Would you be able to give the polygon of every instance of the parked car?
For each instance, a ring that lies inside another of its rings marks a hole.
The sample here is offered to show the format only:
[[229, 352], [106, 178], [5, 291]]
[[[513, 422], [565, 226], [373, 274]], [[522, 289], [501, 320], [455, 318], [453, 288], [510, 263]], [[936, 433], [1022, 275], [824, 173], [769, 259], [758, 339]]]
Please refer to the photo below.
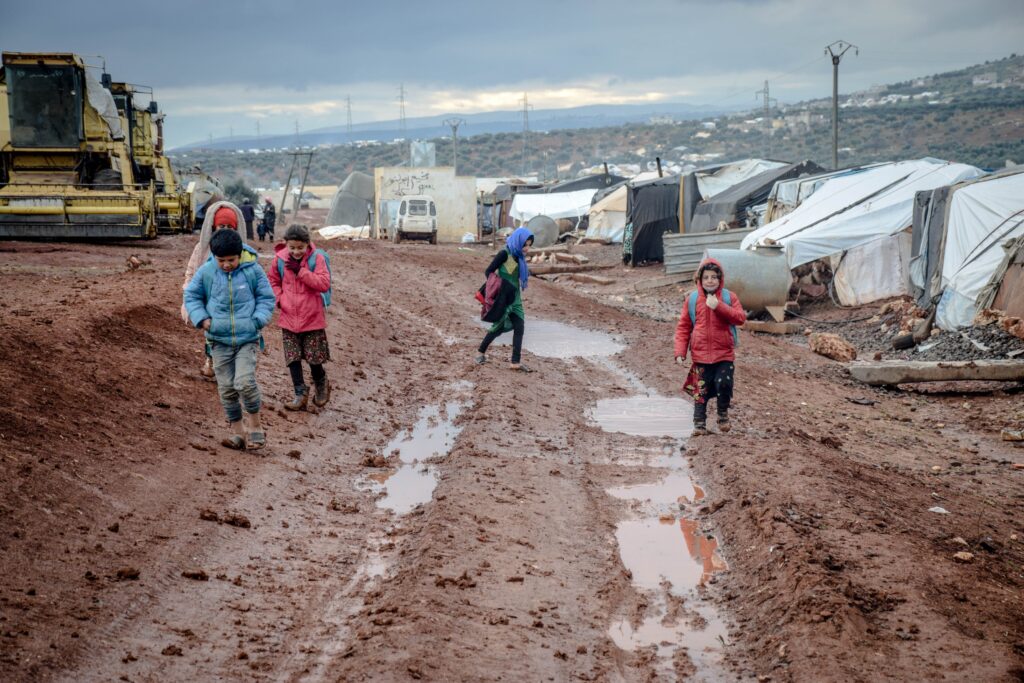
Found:
[[428, 239], [431, 244], [437, 244], [437, 214], [435, 202], [430, 195], [410, 195], [401, 200], [397, 214], [395, 227], [392, 233], [392, 241], [397, 243], [406, 238]]

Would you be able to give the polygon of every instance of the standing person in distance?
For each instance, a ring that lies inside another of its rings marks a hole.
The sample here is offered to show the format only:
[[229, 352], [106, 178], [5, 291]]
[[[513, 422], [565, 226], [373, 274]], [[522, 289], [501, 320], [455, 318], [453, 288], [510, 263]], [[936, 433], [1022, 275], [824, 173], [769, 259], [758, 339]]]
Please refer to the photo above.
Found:
[[249, 198], [245, 198], [241, 207], [240, 208], [244, 218], [246, 234], [246, 239], [250, 241], [254, 239], [253, 227], [253, 223], [255, 219], [255, 210], [250, 201]]
[[265, 203], [263, 209], [263, 215], [265, 227], [270, 241], [273, 242], [274, 238], [274, 230], [276, 223], [276, 209], [270, 197], [265, 197]]
[[717, 422], [721, 432], [728, 432], [731, 428], [728, 412], [733, 394], [735, 350], [738, 339], [736, 327], [746, 322], [746, 315], [736, 294], [724, 288], [724, 273], [720, 262], [709, 258], [701, 263], [695, 275], [696, 291], [689, 294], [685, 300], [675, 334], [674, 352], [676, 363], [682, 365], [689, 351], [692, 363], [682, 390], [694, 398], [694, 437], [707, 434], [707, 404], [710, 399], [717, 398]]
[[328, 300], [324, 298], [333, 286], [328, 255], [312, 243], [308, 227], [295, 223], [286, 230], [283, 243], [275, 247], [275, 258], [269, 272], [270, 283], [281, 311], [278, 321], [282, 333], [285, 362], [290, 372], [295, 394], [294, 399], [285, 405], [286, 409], [296, 411], [306, 408], [310, 399], [309, 390], [304, 380], [302, 365], [304, 359], [309, 365], [315, 389], [312, 401], [317, 408], [326, 405], [330, 397], [330, 386], [323, 364], [331, 359], [326, 329], [325, 307]]
[[521, 363], [521, 354], [523, 338], [525, 330], [525, 317], [522, 300], [522, 292], [527, 289], [529, 277], [527, 256], [534, 241], [534, 234], [525, 227], [520, 227], [511, 233], [506, 241], [506, 247], [497, 254], [485, 271], [485, 275], [489, 277], [496, 272], [500, 278], [515, 288], [514, 299], [503, 311], [486, 334], [479, 347], [475, 363], [484, 364], [487, 360], [486, 353], [492, 342], [504, 332], [513, 331], [513, 344], [510, 368], [521, 372], [532, 372], [531, 368]]

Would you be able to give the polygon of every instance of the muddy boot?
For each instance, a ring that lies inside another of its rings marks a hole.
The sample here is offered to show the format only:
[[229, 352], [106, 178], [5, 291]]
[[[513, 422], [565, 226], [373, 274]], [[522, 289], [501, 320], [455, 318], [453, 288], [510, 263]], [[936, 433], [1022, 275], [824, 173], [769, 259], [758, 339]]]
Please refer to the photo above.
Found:
[[731, 429], [731, 424], [727, 414], [719, 412], [717, 419], [718, 428], [721, 433], [728, 433]]
[[285, 409], [293, 411], [305, 410], [308, 402], [308, 388], [304, 385], [300, 387], [297, 387], [294, 399], [290, 402], [284, 404]]
[[214, 377], [214, 373], [212, 361], [212, 358], [208, 356], [205, 360], [203, 365], [200, 370], [200, 373], [203, 377], [210, 378]]
[[702, 422], [696, 422], [692, 432], [692, 436], [702, 436], [707, 435], [706, 423]]
[[706, 420], [707, 406], [703, 403], [695, 403], [694, 407], [693, 426], [692, 436], [703, 436], [707, 434]]
[[318, 407], [322, 407], [327, 404], [330, 398], [331, 390], [330, 384], [327, 378], [325, 377], [315, 381], [315, 393], [313, 399], [314, 404]]

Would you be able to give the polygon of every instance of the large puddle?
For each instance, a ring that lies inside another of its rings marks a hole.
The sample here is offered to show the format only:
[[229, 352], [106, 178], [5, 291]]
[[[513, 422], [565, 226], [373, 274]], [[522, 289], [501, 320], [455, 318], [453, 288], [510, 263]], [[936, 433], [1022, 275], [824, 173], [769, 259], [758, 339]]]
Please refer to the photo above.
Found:
[[693, 428], [692, 418], [693, 404], [683, 398], [673, 398], [654, 395], [623, 398], [601, 399], [590, 412], [590, 416], [603, 430], [641, 436], [684, 438], [691, 436]]
[[405, 514], [417, 507], [430, 501], [440, 477], [438, 469], [427, 461], [433, 458], [445, 455], [450, 451], [461, 429], [453, 423], [467, 404], [460, 401], [449, 401], [441, 405], [427, 406], [420, 411], [417, 421], [412, 428], [400, 432], [382, 449], [385, 457], [397, 456], [399, 463], [397, 467], [367, 475], [362, 483], [363, 487], [385, 494], [376, 503], [378, 508], [387, 509], [399, 514]]
[[[539, 357], [563, 359], [582, 357], [589, 358], [614, 356], [626, 347], [609, 334], [555, 321], [526, 319], [523, 345], [525, 350]], [[512, 340], [512, 333], [508, 332], [499, 337], [493, 344], [510, 345]], [[485, 323], [479, 323], [485, 329], [490, 326]]]

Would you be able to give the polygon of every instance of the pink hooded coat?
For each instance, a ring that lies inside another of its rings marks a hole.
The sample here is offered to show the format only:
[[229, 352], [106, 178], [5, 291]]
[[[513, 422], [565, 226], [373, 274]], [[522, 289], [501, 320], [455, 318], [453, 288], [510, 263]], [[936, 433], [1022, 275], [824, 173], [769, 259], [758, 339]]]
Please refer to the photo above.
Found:
[[315, 269], [311, 272], [308, 267], [309, 257], [316, 248], [311, 242], [301, 261], [301, 267], [297, 274], [284, 267], [284, 275], [282, 280], [279, 264], [286, 264], [290, 257], [286, 245], [282, 243], [275, 247], [275, 256], [270, 266], [268, 276], [281, 312], [278, 321], [280, 328], [297, 333], [325, 329], [326, 323], [325, 310], [321, 294], [331, 288], [331, 275], [324, 258], [318, 258]]

